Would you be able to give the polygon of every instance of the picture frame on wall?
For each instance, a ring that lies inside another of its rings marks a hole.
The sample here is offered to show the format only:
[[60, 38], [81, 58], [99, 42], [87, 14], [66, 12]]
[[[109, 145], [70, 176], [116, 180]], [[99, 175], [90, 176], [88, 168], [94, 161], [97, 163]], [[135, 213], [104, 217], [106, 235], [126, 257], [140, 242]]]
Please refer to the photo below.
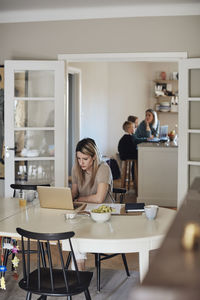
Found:
[[4, 66], [2, 65], [0, 65], [0, 179], [3, 179], [4, 177]]

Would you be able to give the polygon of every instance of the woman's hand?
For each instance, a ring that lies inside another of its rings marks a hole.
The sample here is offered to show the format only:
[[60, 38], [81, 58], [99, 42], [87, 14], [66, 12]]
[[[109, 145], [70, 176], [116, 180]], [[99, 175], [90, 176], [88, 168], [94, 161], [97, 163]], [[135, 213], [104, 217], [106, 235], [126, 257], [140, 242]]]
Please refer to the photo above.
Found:
[[150, 127], [149, 123], [145, 118], [146, 130], [149, 131], [150, 131]]
[[78, 197], [77, 199], [78, 195], [78, 185], [76, 184], [72, 184], [71, 193], [72, 191], [72, 197], [73, 201], [77, 201]]

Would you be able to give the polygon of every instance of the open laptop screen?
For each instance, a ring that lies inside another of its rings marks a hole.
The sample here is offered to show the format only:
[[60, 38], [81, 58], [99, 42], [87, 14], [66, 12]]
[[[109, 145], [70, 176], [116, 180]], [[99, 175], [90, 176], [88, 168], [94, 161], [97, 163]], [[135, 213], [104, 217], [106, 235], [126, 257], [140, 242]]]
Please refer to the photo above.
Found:
[[38, 186], [37, 188], [39, 201], [42, 208], [62, 209], [68, 210], [72, 210], [81, 207], [82, 203], [73, 203], [71, 191], [71, 189], [67, 187], [50, 187]]
[[162, 139], [167, 139], [168, 133], [168, 125], [163, 125], [165, 126], [160, 126], [159, 134], [159, 138]]

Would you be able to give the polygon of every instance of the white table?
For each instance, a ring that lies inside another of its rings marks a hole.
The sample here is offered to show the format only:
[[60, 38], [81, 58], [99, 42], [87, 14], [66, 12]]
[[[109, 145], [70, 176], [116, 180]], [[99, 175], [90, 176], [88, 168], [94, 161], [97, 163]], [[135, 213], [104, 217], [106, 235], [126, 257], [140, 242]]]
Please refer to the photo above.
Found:
[[[78, 249], [82, 252], [123, 253], [128, 253], [139, 252], [139, 263], [140, 279], [143, 280], [149, 265], [149, 251], [159, 247], [176, 213], [174, 210], [160, 208], [156, 219], [152, 221], [147, 220], [144, 215], [136, 216], [113, 215], [110, 221], [105, 223], [96, 223], [86, 216], [77, 216], [77, 218], [73, 220], [65, 220], [65, 211], [63, 210], [48, 209], [40, 208], [38, 203], [19, 211], [13, 215], [0, 221], [0, 236], [19, 238], [19, 236], [16, 231], [16, 227], [21, 227], [28, 230], [38, 232], [54, 232], [73, 231], [75, 232], [75, 236], [72, 240], [74, 248]], [[63, 241], [63, 250], [69, 250], [68, 243]], [[3, 199], [2, 197], [1, 201], [8, 201], [8, 199]]]
[[21, 212], [22, 211], [27, 209], [32, 206], [36, 204], [38, 204], [38, 199], [35, 199], [35, 200], [31, 202], [27, 202], [27, 206], [25, 207], [20, 207], [19, 204], [19, 199], [17, 198], [4, 198], [0, 197], [0, 221], [1, 221], [12, 216]]

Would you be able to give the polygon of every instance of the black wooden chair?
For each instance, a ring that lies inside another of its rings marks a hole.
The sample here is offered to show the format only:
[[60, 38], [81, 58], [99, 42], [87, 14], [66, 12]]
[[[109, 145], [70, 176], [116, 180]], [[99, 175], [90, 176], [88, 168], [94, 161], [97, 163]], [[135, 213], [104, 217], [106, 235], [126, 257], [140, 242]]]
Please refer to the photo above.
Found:
[[[119, 166], [116, 160], [111, 158], [111, 159], [108, 160], [107, 163], [110, 167], [112, 173], [113, 179], [114, 180], [119, 179], [121, 178], [121, 174]], [[126, 188], [113, 187], [112, 193], [114, 196], [112, 200], [114, 201], [112, 202], [117, 202], [117, 201], [119, 197], [119, 202], [122, 203], [124, 202], [124, 200], [126, 192]]]
[[123, 260], [123, 261], [127, 276], [129, 277], [130, 275], [127, 262], [126, 257], [124, 253], [107, 254], [101, 253], [94, 253], [95, 255], [95, 264], [97, 272], [97, 291], [100, 292], [101, 286], [100, 287], [101, 271], [101, 261], [108, 259], [109, 259], [118, 255], [121, 255]]
[[[18, 227], [16, 230], [21, 236], [23, 268], [23, 278], [19, 282], [19, 287], [28, 292], [27, 293], [26, 299], [30, 300], [33, 293], [41, 296], [37, 299], [47, 299], [47, 296], [62, 297], [67, 296], [67, 299], [72, 299], [72, 296], [84, 292], [86, 300], [91, 300], [88, 288], [90, 284], [93, 274], [92, 272], [82, 272], [78, 271], [77, 264], [71, 242], [71, 238], [75, 235], [74, 232], [54, 233], [37, 233], [24, 230]], [[68, 239], [72, 256], [74, 261], [75, 271], [69, 270], [64, 263], [60, 240], [64, 240]], [[37, 266], [32, 268], [31, 264], [30, 241], [37, 241]], [[54, 266], [51, 252], [52, 248], [51, 241], [56, 241], [56, 247], [55, 245], [57, 252], [55, 253], [57, 260], [59, 257], [59, 266]], [[42, 243], [45, 242], [47, 246], [46, 252], [46, 262], [45, 266], [42, 266]], [[24, 240], [27, 239], [27, 242]]]
[[24, 190], [25, 191], [28, 191], [26, 190], [31, 191], [31, 190], [33, 191], [37, 191], [37, 186], [50, 186], [50, 184], [11, 184], [10, 186], [13, 190], [14, 188], [13, 195], [14, 199], [16, 195], [16, 191], [19, 190], [19, 193], [22, 194]]

